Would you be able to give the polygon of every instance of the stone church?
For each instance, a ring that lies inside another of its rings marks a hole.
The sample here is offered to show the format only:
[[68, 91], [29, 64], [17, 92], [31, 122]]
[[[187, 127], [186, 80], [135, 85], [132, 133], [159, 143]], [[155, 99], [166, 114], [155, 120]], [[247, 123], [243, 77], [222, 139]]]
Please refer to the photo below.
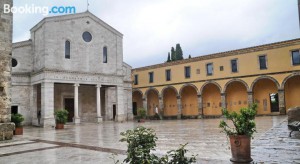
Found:
[[132, 94], [131, 67], [123, 61], [123, 35], [118, 31], [88, 11], [83, 13], [50, 17], [45, 18], [37, 24], [30, 31], [32, 36], [29, 40], [16, 43], [13, 43], [12, 58], [12, 102], [11, 113], [21, 113], [25, 118], [24, 124], [30, 125], [51, 126], [55, 125], [54, 112], [57, 110], [65, 109], [69, 111], [68, 122], [80, 123], [81, 122], [98, 122], [110, 120], [119, 121], [132, 120]]

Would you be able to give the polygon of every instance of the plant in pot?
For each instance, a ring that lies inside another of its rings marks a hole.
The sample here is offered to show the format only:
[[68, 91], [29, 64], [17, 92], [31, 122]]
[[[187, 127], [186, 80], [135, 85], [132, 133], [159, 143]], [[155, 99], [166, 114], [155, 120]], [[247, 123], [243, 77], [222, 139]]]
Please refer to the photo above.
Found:
[[231, 121], [233, 125], [233, 127], [229, 126], [226, 121], [222, 120], [220, 122], [219, 126], [226, 135], [229, 136], [231, 148], [232, 157], [230, 161], [238, 163], [245, 163], [253, 161], [251, 157], [251, 138], [253, 138], [253, 133], [256, 132], [256, 125], [254, 120], [256, 115], [257, 109], [257, 104], [254, 104], [246, 108], [241, 108], [239, 113], [235, 112], [230, 112], [226, 109], [222, 109], [222, 112], [225, 118]]
[[19, 114], [11, 114], [11, 121], [15, 123], [15, 126], [14, 135], [22, 135], [23, 133], [23, 128], [22, 123], [24, 120], [24, 119], [23, 115]]
[[55, 111], [54, 116], [55, 114], [56, 125], [56, 129], [64, 129], [64, 124], [66, 123], [68, 116], [68, 111], [64, 109], [59, 110]]
[[137, 112], [137, 116], [138, 122], [145, 122], [146, 116], [146, 110], [143, 108], [139, 108]]

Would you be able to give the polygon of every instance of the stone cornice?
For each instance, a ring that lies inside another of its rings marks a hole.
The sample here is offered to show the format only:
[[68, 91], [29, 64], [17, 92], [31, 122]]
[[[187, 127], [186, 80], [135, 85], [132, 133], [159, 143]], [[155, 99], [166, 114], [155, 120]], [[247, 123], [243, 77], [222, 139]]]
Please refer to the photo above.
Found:
[[29, 40], [25, 41], [17, 42], [12, 44], [12, 47], [15, 48], [23, 47], [27, 46], [31, 46], [32, 44], [32, 42], [30, 38]]
[[300, 44], [300, 38], [295, 39], [291, 40], [290, 40], [268, 44], [251, 47], [240, 49], [211, 54], [202, 56], [194, 57], [190, 59], [186, 59], [178, 61], [170, 62], [143, 67], [132, 69], [132, 72], [136, 72], [141, 71], [158, 68], [163, 67], [171, 66], [181, 64], [200, 61], [204, 60], [208, 60], [212, 59], [225, 57], [230, 56], [245, 54], [249, 53], [256, 52], [273, 49], [285, 47], [289, 46], [298, 45]]
[[38, 71], [34, 72], [33, 73], [32, 71], [31, 76], [33, 76], [46, 72], [62, 74], [66, 73], [69, 74], [85, 75], [93, 75], [91, 76], [95, 75], [110, 76], [120, 77], [123, 78], [124, 76], [125, 75], [109, 74], [97, 73], [87, 72], [71, 71], [58, 70], [52, 69], [45, 69], [45, 68]]

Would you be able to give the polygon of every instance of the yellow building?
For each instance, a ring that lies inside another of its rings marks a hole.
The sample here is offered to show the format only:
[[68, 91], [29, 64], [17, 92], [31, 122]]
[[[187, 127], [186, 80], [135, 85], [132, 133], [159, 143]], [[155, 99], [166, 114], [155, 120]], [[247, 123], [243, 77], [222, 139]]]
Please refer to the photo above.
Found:
[[300, 106], [300, 39], [295, 39], [286, 41], [263, 45], [247, 48], [224, 52], [177, 61], [137, 68], [132, 70], [133, 88], [133, 112], [136, 113], [136, 109], [140, 107], [144, 107], [150, 116], [154, 115], [155, 106], [157, 106], [162, 115], [166, 118], [197, 117], [212, 117], [221, 115], [221, 108], [225, 107], [231, 111], [236, 111], [254, 102], [258, 103], [258, 115], [273, 115], [285, 114], [287, 109], [296, 106]]

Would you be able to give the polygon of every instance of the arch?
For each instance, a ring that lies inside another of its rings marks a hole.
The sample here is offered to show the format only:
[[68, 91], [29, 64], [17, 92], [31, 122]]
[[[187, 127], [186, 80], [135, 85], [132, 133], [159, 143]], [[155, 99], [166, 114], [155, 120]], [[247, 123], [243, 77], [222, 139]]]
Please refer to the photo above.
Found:
[[194, 88], [196, 91], [198, 95], [198, 88], [193, 84], [188, 83], [186, 84], [185, 84], [180, 88], [179, 95], [182, 95], [182, 92], [185, 87], [190, 86]]
[[250, 89], [250, 91], [253, 91], [253, 88], [256, 83], [257, 82], [262, 79], [268, 79], [274, 82], [277, 87], [277, 89], [280, 89], [280, 84], [279, 83], [275, 78], [268, 76], [262, 75], [264, 76], [261, 76], [255, 79], [252, 83]]
[[300, 106], [300, 73], [298, 72], [296, 73], [294, 73], [285, 78], [282, 84], [283, 84], [282, 88], [284, 88], [284, 91], [285, 105], [287, 111], [290, 108], [297, 107], [295, 106]]
[[160, 95], [158, 90], [155, 88], [149, 87], [151, 88], [147, 89], [144, 95], [144, 98], [146, 98], [149, 92], [152, 90], [158, 94], [159, 95]]
[[257, 110], [257, 114], [262, 115], [266, 114], [270, 114], [273, 112], [279, 112], [278, 89], [279, 84], [272, 80], [274, 79], [270, 78], [259, 77], [253, 82], [251, 88], [252, 86], [253, 98], [254, 102], [256, 102], [258, 106]]
[[69, 40], [66, 40], [65, 43], [65, 57], [66, 59], [70, 59], [70, 54], [71, 44]]
[[212, 84], [216, 85], [219, 89], [221, 93], [222, 89], [221, 87], [217, 82], [213, 81], [207, 81], [207, 82], [203, 84], [200, 90], [200, 93], [202, 96], [203, 90], [204, 89], [206, 85], [211, 84]]
[[107, 63], [108, 61], [108, 53], [107, 46], [104, 46], [103, 49], [103, 63]]
[[197, 88], [193, 85], [184, 85], [180, 90], [181, 101], [182, 111], [182, 115], [187, 116], [197, 116], [198, 114], [198, 93]]
[[154, 112], [156, 105], [161, 111], [159, 104], [159, 91], [155, 88], [149, 88], [145, 93], [144, 98], [148, 99], [147, 100], [147, 114], [148, 116], [152, 116], [156, 113]]
[[229, 84], [231, 84], [233, 82], [240, 82], [245, 86], [247, 91], [249, 91], [249, 87], [247, 83], [244, 81], [240, 79], [233, 79], [229, 81], [225, 84], [225, 85], [223, 89], [223, 92], [224, 94]]
[[226, 108], [230, 111], [234, 111], [239, 112], [240, 108], [247, 107], [248, 105], [248, 86], [243, 80], [237, 79], [233, 79], [231, 80], [225, 84], [224, 91], [224, 92], [226, 95]]
[[221, 108], [222, 108], [221, 99], [221, 90], [220, 85], [214, 82], [207, 82], [209, 83], [205, 83], [201, 89], [202, 102], [203, 114], [206, 116], [218, 116], [222, 115]]
[[280, 90], [281, 89], [284, 89], [285, 88], [285, 84], [288, 80], [289, 79], [295, 76], [300, 76], [300, 72], [296, 72], [294, 73], [293, 73], [285, 78], [282, 83], [281, 86]]
[[179, 95], [177, 89], [175, 87], [171, 86], [167, 86], [163, 88], [161, 92], [161, 95], [164, 95], [165, 90], [168, 89], [172, 89], [176, 92], [176, 96], [178, 96]]
[[143, 106], [143, 93], [138, 89], [134, 89], [132, 92], [132, 111], [134, 115], [137, 115], [137, 112], [138, 108], [142, 108]]

